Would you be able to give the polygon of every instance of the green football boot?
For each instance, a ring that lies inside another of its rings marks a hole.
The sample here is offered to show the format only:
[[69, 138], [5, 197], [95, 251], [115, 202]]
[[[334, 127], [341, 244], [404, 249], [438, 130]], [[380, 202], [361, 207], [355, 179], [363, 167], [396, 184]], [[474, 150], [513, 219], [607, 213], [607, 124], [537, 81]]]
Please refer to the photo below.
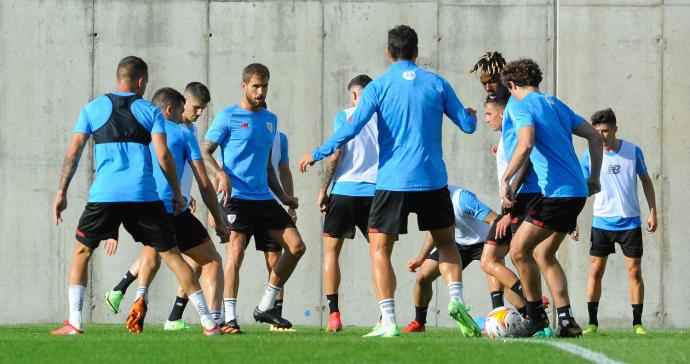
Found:
[[112, 290], [106, 293], [104, 298], [108, 307], [114, 314], [118, 314], [121, 302], [124, 296], [124, 292]]
[[180, 320], [171, 321], [167, 321], [164, 325], [164, 331], [176, 331], [187, 330], [191, 328], [187, 321], [183, 319], [178, 319]]
[[448, 306], [448, 312], [451, 317], [456, 321], [463, 335], [467, 337], [481, 337], [481, 330], [472, 317], [467, 313], [471, 310], [466, 307], [456, 299], [451, 299], [451, 300]]

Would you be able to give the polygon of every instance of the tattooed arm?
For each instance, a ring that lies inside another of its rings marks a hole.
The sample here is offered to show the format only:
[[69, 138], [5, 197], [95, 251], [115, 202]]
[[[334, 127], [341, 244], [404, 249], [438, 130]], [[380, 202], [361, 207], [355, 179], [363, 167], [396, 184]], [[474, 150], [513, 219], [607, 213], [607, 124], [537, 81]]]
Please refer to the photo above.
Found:
[[230, 178], [227, 174], [214, 158], [213, 154], [218, 147], [217, 143], [208, 140], [204, 140], [201, 147], [202, 154], [204, 159], [205, 165], [211, 176], [213, 178], [217, 181], [217, 186], [216, 190], [221, 196], [220, 202], [221, 206], [225, 206], [229, 200], [231, 195], [232, 189]]
[[82, 152], [88, 140], [88, 135], [81, 133], [74, 133], [71, 143], [64, 160], [58, 189], [53, 206], [53, 212], [54, 222], [57, 224], [62, 221], [61, 213], [67, 208], [67, 191], [70, 183], [77, 169]]
[[327, 210], [328, 196], [327, 192], [330, 185], [334, 177], [336, 171], [339, 165], [341, 154], [342, 156], [342, 148], [338, 148], [331, 157], [324, 162], [324, 169], [321, 181], [321, 184], [317, 201], [317, 207], [320, 211], [323, 216]]

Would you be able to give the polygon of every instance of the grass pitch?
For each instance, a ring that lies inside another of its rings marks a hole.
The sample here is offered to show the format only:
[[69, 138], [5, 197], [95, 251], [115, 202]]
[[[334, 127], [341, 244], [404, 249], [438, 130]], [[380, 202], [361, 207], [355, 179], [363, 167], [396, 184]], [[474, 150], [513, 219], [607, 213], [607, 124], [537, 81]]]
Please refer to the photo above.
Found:
[[[365, 328], [346, 327], [344, 331], [336, 334], [327, 334], [320, 328], [298, 326], [298, 333], [270, 333], [267, 326], [250, 326], [242, 327], [248, 334], [203, 338], [200, 326], [193, 326], [192, 330], [174, 333], [164, 332], [161, 325], [147, 325], [142, 335], [129, 334], [123, 325], [86, 325], [86, 334], [74, 337], [56, 337], [50, 335], [50, 331], [60, 325], [0, 325], [0, 363], [40, 362], [45, 363], [129, 363], [236, 362], [276, 362], [283, 363], [330, 362], [420, 363], [425, 364], [441, 362], [498, 363], [502, 362], [557, 363], [573, 363], [588, 362], [582, 357], [534, 340], [493, 340], [485, 338], [463, 338], [457, 329], [431, 328], [423, 334], [404, 334], [399, 338], [385, 339], [360, 337], [369, 330]], [[629, 363], [690, 363], [690, 330], [678, 331], [652, 331], [645, 337], [634, 336], [631, 330], [602, 330], [595, 336], [576, 339], [540, 339], [560, 343], [570, 343], [602, 354], [613, 360]]]

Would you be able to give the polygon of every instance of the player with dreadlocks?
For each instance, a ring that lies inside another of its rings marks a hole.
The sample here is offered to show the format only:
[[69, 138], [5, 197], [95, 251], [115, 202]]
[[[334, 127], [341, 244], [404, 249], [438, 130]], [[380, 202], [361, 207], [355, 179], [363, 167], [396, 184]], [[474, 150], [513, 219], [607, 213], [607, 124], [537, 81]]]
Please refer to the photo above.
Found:
[[490, 99], [498, 99], [503, 100], [503, 103], [507, 102], [510, 96], [508, 89], [502, 84], [500, 77], [500, 73], [506, 63], [506, 62], [501, 53], [495, 51], [491, 51], [485, 53], [472, 68], [468, 69], [466, 73], [470, 74], [471, 73], [479, 72], [480, 80]]

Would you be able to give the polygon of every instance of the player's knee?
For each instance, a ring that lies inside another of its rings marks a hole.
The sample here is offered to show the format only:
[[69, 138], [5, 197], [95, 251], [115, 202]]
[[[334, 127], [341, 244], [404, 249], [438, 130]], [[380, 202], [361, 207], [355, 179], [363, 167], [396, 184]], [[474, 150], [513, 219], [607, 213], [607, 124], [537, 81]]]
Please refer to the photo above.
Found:
[[488, 273], [490, 272], [493, 267], [495, 263], [495, 259], [493, 259], [483, 254], [480, 260], [480, 266], [482, 270]]
[[632, 281], [642, 281], [642, 278], [641, 267], [637, 265], [634, 265], [627, 268], [629, 279]]
[[603, 266], [599, 265], [594, 265], [590, 271], [590, 277], [593, 279], [597, 280], [601, 280], [603, 277], [605, 271]]
[[93, 253], [94, 249], [91, 248], [83, 244], [77, 244], [75, 248], [75, 255], [86, 258], [90, 258]]
[[527, 258], [527, 254], [523, 250], [513, 246], [511, 246], [510, 251], [511, 259], [515, 262], [521, 262], [526, 260]]
[[300, 258], [305, 254], [306, 250], [306, 246], [302, 240], [300, 239], [298, 243], [294, 244], [291, 245], [289, 249], [291, 255], [296, 256], [294, 257]]
[[425, 286], [429, 284], [430, 279], [429, 275], [424, 272], [421, 270], [416, 273], [416, 284], [421, 286]]

